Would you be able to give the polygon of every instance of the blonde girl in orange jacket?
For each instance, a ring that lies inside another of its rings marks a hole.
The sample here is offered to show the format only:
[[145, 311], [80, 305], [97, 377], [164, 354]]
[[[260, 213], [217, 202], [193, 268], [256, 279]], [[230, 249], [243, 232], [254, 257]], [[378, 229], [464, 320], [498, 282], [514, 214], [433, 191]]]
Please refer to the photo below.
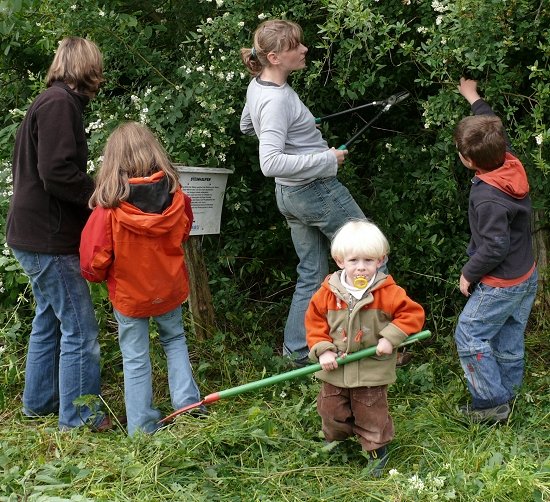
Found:
[[176, 173], [160, 143], [148, 128], [133, 121], [120, 125], [108, 138], [104, 151], [102, 164], [90, 202], [93, 211], [82, 233], [80, 253], [82, 275], [91, 282], [106, 281], [118, 328], [119, 343], [123, 358], [125, 400], [129, 436], [139, 430], [150, 433], [158, 429], [161, 412], [153, 405], [151, 366], [149, 351], [149, 319], [155, 319], [161, 344], [167, 357], [168, 379], [172, 406], [175, 410], [201, 400], [192, 373], [183, 325], [181, 304], [188, 297], [189, 285], [182, 244], [188, 237], [193, 219], [189, 197], [182, 192]]

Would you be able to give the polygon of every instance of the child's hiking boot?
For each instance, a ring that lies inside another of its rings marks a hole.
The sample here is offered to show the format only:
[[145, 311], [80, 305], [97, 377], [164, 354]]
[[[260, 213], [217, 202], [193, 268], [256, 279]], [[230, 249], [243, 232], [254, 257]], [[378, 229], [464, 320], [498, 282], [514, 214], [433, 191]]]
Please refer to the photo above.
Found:
[[372, 476], [378, 478], [382, 476], [383, 470], [387, 463], [389, 456], [386, 445], [377, 449], [368, 452], [369, 458], [368, 464], [372, 467]]
[[480, 423], [480, 422], [497, 423], [505, 422], [508, 418], [511, 412], [510, 407], [508, 403], [506, 403], [490, 408], [483, 408], [477, 409], [468, 404], [460, 407], [459, 412], [463, 415], [469, 417], [473, 422]]

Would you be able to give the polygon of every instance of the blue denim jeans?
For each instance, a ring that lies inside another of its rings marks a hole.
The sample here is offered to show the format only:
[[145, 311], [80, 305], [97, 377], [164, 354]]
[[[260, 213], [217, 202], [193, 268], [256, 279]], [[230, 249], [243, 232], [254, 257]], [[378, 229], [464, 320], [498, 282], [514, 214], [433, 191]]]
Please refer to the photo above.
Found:
[[[124, 389], [128, 433], [131, 437], [137, 430], [149, 433], [154, 432], [159, 426], [158, 422], [162, 415], [153, 403], [152, 374], [149, 350], [149, 318], [137, 318], [125, 316], [114, 308], [114, 314], [118, 323], [119, 343], [123, 357]], [[193, 377], [182, 319], [182, 311], [181, 306], [165, 314], [154, 317], [158, 330], [160, 341], [167, 359], [168, 379], [171, 403], [175, 410], [200, 401], [200, 394]]]
[[23, 412], [30, 417], [58, 413], [60, 429], [67, 429], [79, 426], [90, 421], [98, 424], [104, 416], [86, 407], [78, 407], [73, 404], [74, 400], [83, 395], [100, 395], [100, 349], [98, 341], [98, 328], [87, 282], [81, 277], [79, 255], [51, 255], [12, 249], [14, 255], [30, 279], [36, 305], [34, 318], [28, 346], [23, 397]]
[[299, 262], [297, 268], [298, 277], [285, 328], [283, 351], [285, 355], [292, 355], [299, 360], [307, 358], [308, 352], [305, 334], [304, 318], [311, 298], [318, 289], [328, 273], [328, 261], [330, 241], [338, 229], [349, 220], [366, 218], [364, 214], [347, 189], [334, 177], [315, 180], [307, 185], [295, 186], [285, 186], [277, 184], [275, 190], [278, 209], [286, 219], [291, 231], [291, 236]]
[[522, 382], [524, 366], [524, 333], [529, 315], [536, 295], [538, 275], [536, 269], [529, 279], [515, 286], [504, 288], [491, 287], [481, 283], [477, 284], [459, 318], [455, 333], [455, 339], [460, 360], [472, 398], [473, 408], [480, 409], [494, 407], [505, 403], [514, 397]]

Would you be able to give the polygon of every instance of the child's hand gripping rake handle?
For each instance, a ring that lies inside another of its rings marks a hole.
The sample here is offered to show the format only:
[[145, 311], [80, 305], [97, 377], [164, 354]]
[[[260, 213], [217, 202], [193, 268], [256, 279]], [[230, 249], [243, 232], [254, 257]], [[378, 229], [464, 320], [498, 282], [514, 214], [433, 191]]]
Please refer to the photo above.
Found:
[[[207, 395], [199, 402], [184, 407], [163, 418], [159, 423], [164, 423], [169, 422], [176, 417], [181, 414], [204, 405], [213, 403], [223, 398], [231, 397], [243, 393], [261, 388], [277, 383], [283, 382], [318, 371], [322, 369], [320, 364], [316, 363], [287, 372], [231, 388]], [[374, 355], [376, 352], [376, 345], [368, 348], [349, 354], [342, 358], [337, 358], [338, 365], [343, 365], [367, 357]], [[399, 348], [429, 337], [432, 333], [426, 330], [410, 336], [399, 346]]]

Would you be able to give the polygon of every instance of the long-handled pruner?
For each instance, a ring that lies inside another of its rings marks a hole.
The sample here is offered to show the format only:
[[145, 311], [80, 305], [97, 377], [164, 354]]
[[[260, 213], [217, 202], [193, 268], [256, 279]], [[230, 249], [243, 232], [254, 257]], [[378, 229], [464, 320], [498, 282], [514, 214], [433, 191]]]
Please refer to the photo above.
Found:
[[[200, 401], [177, 410], [159, 421], [159, 423], [165, 423], [169, 422], [181, 414], [204, 405], [216, 402], [223, 398], [232, 397], [250, 391], [265, 387], [280, 382], [286, 381], [318, 371], [322, 369], [320, 364], [316, 363], [287, 372], [224, 390], [210, 394], [205, 397]], [[368, 348], [337, 358], [338, 365], [343, 365], [376, 354], [376, 345]], [[406, 346], [415, 342], [429, 337], [432, 333], [426, 330], [410, 336], [398, 347]]]
[[382, 101], [375, 101], [363, 105], [315, 119], [316, 123], [338, 116], [356, 111], [371, 106], [382, 106], [382, 109], [371, 119], [355, 134], [345, 143], [338, 147], [339, 150], [345, 150], [364, 133], [364, 131], [384, 113], [388, 111], [392, 106], [406, 99], [411, 94], [405, 91], [393, 95]]

